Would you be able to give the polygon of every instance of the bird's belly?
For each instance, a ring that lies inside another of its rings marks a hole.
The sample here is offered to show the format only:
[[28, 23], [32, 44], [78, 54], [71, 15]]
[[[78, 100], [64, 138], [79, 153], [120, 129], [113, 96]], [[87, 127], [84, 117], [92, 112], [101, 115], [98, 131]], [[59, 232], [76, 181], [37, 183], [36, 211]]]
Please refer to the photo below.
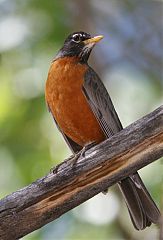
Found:
[[97, 121], [86, 100], [84, 95], [83, 94], [80, 89], [80, 93], [78, 90], [78, 94], [73, 95], [68, 93], [63, 94], [59, 94], [59, 97], [54, 110], [54, 114], [57, 122], [59, 126], [65, 134], [69, 137], [74, 141], [80, 145], [83, 146], [91, 142], [99, 142], [103, 140], [104, 139], [104, 135]]
[[[51, 68], [50, 74], [49, 74], [46, 86], [46, 99], [51, 111], [61, 130], [70, 138], [79, 145], [83, 146], [91, 142], [99, 142], [105, 139], [105, 137], [85, 97], [82, 91], [83, 80], [85, 71], [86, 71], [81, 64], [75, 65], [75, 68], [69, 61], [67, 65], [65, 60], [64, 65], [60, 63], [55, 67], [55, 61]], [[56, 69], [57, 67], [57, 72], [52, 69]]]

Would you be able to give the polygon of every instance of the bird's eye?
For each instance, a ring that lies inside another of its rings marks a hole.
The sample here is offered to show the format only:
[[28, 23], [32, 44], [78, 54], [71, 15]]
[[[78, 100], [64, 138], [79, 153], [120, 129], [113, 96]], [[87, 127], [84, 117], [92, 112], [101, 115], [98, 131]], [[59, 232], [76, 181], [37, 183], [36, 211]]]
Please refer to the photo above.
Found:
[[73, 38], [72, 38], [74, 42], [79, 43], [81, 40], [81, 36], [77, 34], [73, 35]]

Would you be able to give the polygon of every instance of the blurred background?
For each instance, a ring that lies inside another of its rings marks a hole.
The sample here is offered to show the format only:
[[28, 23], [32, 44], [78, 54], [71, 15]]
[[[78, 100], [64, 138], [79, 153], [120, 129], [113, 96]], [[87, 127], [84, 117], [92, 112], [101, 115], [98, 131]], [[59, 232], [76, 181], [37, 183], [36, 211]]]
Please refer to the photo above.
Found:
[[[163, 1], [151, 0], [93, 0], [89, 1], [81, 0], [58, 1], [54, 0], [0, 0], [0, 198], [32, 182], [48, 173], [50, 168], [59, 163], [71, 154], [62, 137], [56, 128], [52, 118], [47, 109], [44, 98], [44, 88], [50, 63], [66, 37], [71, 32], [81, 30], [94, 34], [101, 34], [106, 36], [94, 50], [89, 62], [99, 74], [111, 96], [124, 127], [155, 109], [163, 103], [163, 63], [162, 20]], [[27, 240], [86, 240], [90, 239], [99, 240], [119, 240], [138, 239], [151, 240], [159, 238], [159, 230], [155, 225], [141, 232], [135, 231], [132, 225], [125, 204], [116, 186], [111, 188], [107, 196], [100, 194], [64, 215], [57, 220], [23, 238]], [[159, 160], [142, 169], [140, 173], [147, 187], [160, 208], [163, 201], [163, 161]]]

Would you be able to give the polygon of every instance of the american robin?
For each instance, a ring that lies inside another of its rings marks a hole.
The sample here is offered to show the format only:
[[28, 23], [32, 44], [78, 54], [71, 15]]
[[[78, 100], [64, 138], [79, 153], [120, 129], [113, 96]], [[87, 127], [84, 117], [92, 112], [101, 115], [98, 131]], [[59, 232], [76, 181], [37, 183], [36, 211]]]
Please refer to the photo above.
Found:
[[[81, 31], [69, 35], [65, 41], [63, 46], [53, 60], [50, 67], [46, 84], [46, 90], [45, 92], [47, 104], [59, 129], [63, 135], [70, 148], [74, 154], [81, 150], [84, 147], [94, 142], [98, 143], [110, 137], [116, 133], [122, 130], [122, 125], [119, 119], [109, 95], [104, 85], [97, 74], [87, 63], [89, 56], [95, 44], [101, 40], [104, 36], [99, 36], [91, 37], [91, 35]], [[158, 223], [160, 218], [160, 212], [146, 188], [137, 172], [123, 180], [118, 184], [123, 195], [132, 221], [134, 226], [137, 230], [141, 230], [152, 224], [150, 223]]]

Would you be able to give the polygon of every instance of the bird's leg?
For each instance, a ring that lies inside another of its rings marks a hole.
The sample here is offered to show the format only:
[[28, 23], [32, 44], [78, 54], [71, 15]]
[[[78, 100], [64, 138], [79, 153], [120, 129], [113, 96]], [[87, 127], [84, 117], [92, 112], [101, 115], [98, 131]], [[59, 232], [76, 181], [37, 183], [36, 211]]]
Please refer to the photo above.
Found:
[[97, 144], [96, 142], [92, 142], [87, 144], [81, 149], [83, 150], [81, 150], [77, 153], [74, 154], [74, 157], [73, 155], [71, 159], [72, 163], [72, 166], [76, 166], [74, 165], [76, 164], [78, 159], [81, 157], [85, 157], [85, 152]]
[[[82, 150], [78, 151], [80, 152], [75, 153], [68, 158], [64, 160], [64, 163], [68, 162], [70, 161], [72, 166], [74, 167], [76, 165], [77, 161], [80, 157], [85, 157], [85, 152], [91, 148], [92, 147], [96, 145], [96, 142], [92, 142], [88, 144], [83, 147]], [[59, 168], [63, 163], [62, 161], [61, 163], [56, 166], [52, 168], [51, 168], [50, 172], [56, 174], [57, 174]]]
[[50, 173], [52, 173], [57, 174], [58, 172], [58, 170], [62, 164], [63, 165], [65, 163], [66, 163], [75, 157], [76, 154], [74, 154], [72, 155], [66, 159], [62, 162], [58, 164], [58, 165], [53, 167], [50, 169]]
[[66, 159], [62, 162], [56, 166], [55, 166], [50, 169], [50, 173], [58, 174], [56, 173], [58, 173], [58, 169], [59, 169], [62, 164], [63, 166], [63, 163], [66, 163], [70, 161], [70, 162], [72, 165], [73, 167], [81, 155], [82, 153], [83, 148], [82, 150], [76, 153], [75, 153]]
[[84, 157], [85, 157], [85, 152], [97, 144], [96, 142], [91, 142], [87, 144], [82, 148], [81, 152], [81, 156]]

